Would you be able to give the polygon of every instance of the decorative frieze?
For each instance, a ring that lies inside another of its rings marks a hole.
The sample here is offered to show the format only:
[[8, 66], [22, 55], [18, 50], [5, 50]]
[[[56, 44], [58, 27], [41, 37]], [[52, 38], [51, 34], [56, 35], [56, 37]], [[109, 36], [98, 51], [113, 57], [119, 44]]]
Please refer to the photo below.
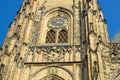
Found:
[[78, 58], [78, 56], [80, 61], [80, 54], [79, 56], [81, 49], [78, 44], [78, 46], [77, 46], [38, 46], [37, 48], [35, 47], [30, 47], [30, 52], [27, 54], [30, 55], [29, 53], [32, 51], [32, 55], [33, 54], [37, 53], [38, 55], [36, 56], [41, 56], [42, 60], [43, 61], [38, 61], [36, 62], [40, 62], [44, 61], [42, 62], [48, 62], [46, 61], [51, 62], [57, 62], [61, 61], [59, 62], [64, 61], [64, 62], [67, 61], [76, 61], [76, 60], [79, 61], [76, 59], [74, 60], [73, 57]]

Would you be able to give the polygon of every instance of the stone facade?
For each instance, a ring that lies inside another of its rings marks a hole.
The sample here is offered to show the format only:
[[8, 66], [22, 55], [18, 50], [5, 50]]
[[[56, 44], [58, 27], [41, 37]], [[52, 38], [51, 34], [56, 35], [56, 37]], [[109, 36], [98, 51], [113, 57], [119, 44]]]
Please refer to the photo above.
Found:
[[107, 28], [105, 19], [99, 5], [96, 0], [24, 0], [20, 10], [16, 16], [14, 22], [10, 26], [7, 36], [2, 47], [2, 51], [0, 54], [0, 76], [1, 80], [120, 80], [120, 44], [113, 44], [109, 41]]

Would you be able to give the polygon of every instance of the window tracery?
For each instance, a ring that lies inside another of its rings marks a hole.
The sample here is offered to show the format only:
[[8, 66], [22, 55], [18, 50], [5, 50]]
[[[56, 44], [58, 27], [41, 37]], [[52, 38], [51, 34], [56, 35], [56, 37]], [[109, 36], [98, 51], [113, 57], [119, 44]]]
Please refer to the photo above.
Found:
[[51, 30], [46, 33], [46, 38], [45, 43], [68, 43], [68, 36], [69, 38], [68, 34], [69, 28], [68, 29], [69, 25], [69, 20], [66, 16], [62, 14], [58, 14], [58, 15], [52, 17], [48, 20], [47, 25], [48, 31], [49, 29]]
[[53, 30], [51, 30], [47, 32], [46, 41], [46, 43], [55, 43], [56, 39], [56, 32]]
[[68, 32], [67, 31], [63, 29], [63, 31], [62, 29], [59, 33], [58, 39], [58, 43], [67, 43], [68, 41]]

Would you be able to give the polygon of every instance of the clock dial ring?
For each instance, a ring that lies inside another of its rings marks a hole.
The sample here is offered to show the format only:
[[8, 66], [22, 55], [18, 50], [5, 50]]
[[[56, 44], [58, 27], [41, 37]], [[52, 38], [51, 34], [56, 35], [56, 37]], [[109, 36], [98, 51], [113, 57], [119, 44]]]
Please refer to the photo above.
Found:
[[54, 17], [52, 17], [48, 22], [48, 27], [56, 28], [60, 28], [64, 27], [68, 25], [68, 19], [64, 17], [58, 16]]

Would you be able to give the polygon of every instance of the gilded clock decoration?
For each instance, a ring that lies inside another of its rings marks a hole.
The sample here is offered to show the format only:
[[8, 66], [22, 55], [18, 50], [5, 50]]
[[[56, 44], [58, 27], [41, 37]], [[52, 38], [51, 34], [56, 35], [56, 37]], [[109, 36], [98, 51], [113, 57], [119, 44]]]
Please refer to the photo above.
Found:
[[52, 67], [48, 69], [48, 73], [51, 74], [57, 74], [57, 72], [58, 72], [56, 68]]
[[51, 18], [48, 22], [48, 27], [59, 28], [64, 27], [68, 25], [68, 19], [64, 17], [58, 16]]

